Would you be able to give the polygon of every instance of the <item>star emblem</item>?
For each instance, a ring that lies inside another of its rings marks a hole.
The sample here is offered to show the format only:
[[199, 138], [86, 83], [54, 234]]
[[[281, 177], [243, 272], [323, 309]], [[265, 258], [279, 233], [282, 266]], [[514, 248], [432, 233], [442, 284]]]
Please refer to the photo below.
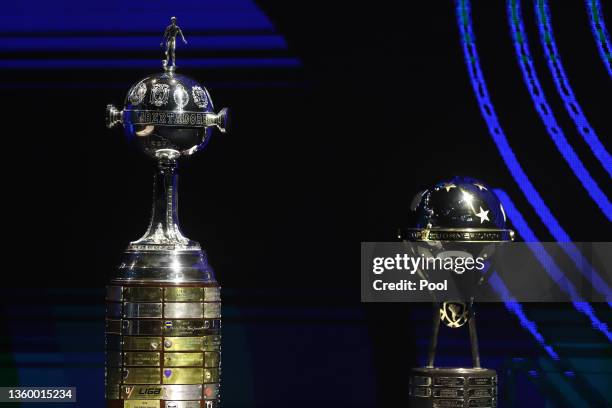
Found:
[[442, 187], [448, 192], [453, 188], [454, 188], [458, 187], [454, 184], [452, 183], [444, 183], [444, 185]]
[[483, 185], [479, 183], [474, 183], [473, 182], [474, 186], [478, 187], [480, 191], [484, 190], [485, 191], [489, 190]]
[[480, 221], [481, 225], [484, 221], [490, 221], [488, 214], [489, 210], [485, 211], [482, 207], [478, 207], [480, 208], [480, 212], [475, 214], [476, 216], [480, 218]]

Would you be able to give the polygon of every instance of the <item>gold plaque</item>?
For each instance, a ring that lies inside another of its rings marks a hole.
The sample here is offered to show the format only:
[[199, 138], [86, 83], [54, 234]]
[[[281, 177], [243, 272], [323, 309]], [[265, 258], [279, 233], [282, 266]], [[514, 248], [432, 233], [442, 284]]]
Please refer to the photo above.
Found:
[[196, 336], [202, 333], [203, 329], [207, 329], [206, 324], [209, 321], [197, 320], [165, 320], [163, 327], [164, 334], [167, 336]]
[[218, 352], [205, 352], [204, 355], [204, 366], [208, 368], [212, 368], [217, 367], [220, 365], [220, 353]]
[[195, 287], [165, 287], [165, 300], [173, 302], [198, 301], [198, 302], [203, 300], [203, 288]]
[[221, 336], [219, 335], [211, 335], [209, 336], [204, 336], [202, 337], [203, 343], [203, 350], [206, 351], [218, 351], [220, 350], [221, 342]]
[[108, 385], [115, 384], [119, 384], [121, 381], [121, 369], [118, 367], [108, 367], [110, 368], [106, 368], [105, 375], [106, 384]]
[[219, 302], [212, 302], [208, 303], [203, 303], [204, 318], [209, 319], [213, 319], [220, 318], [221, 316], [221, 303]]
[[125, 287], [124, 292], [124, 298], [126, 301], [139, 302], [161, 302], [162, 298], [162, 287]]
[[122, 399], [129, 400], [139, 399], [158, 400], [163, 399], [164, 395], [164, 386], [160, 385], [135, 385], [133, 386], [122, 386], [121, 391]]
[[201, 384], [203, 381], [203, 368], [165, 368], [163, 371], [163, 384]]
[[106, 352], [106, 356], [107, 366], [110, 367], [117, 367], [121, 366], [121, 352], [117, 351], [108, 351]]
[[203, 341], [204, 337], [165, 337], [164, 342], [164, 350], [169, 351], [203, 351], [204, 349]]
[[220, 287], [205, 287], [204, 290], [204, 300], [207, 301], [220, 301]]
[[203, 353], [184, 353], [178, 352], [174, 353], [166, 352], [164, 354], [164, 366], [167, 367], [192, 366], [202, 366], [204, 362], [204, 357]]
[[203, 382], [208, 383], [214, 383], [219, 382], [219, 369], [215, 368], [214, 369], [208, 368], [204, 369], [203, 376]]
[[160, 408], [160, 402], [156, 400], [125, 400], [124, 403], [123, 407], [126, 408]]
[[124, 336], [124, 350], [156, 350], [161, 349], [162, 345], [161, 337], [140, 337]]
[[123, 371], [124, 378], [123, 381], [124, 384], [160, 384], [160, 368], [124, 368]]
[[129, 366], [160, 366], [160, 352], [125, 352], [124, 355], [124, 365]]

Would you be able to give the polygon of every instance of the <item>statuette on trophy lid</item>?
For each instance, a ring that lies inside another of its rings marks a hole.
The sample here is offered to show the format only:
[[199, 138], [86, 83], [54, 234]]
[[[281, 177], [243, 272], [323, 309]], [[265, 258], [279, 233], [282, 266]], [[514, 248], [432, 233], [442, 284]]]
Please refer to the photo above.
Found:
[[[412, 368], [409, 389], [410, 408], [457, 407], [497, 407], [497, 375], [495, 371], [481, 367], [476, 328], [474, 305], [474, 289], [486, 282], [493, 269], [489, 267], [486, 271], [466, 273], [455, 281], [461, 293], [467, 294], [464, 299], [437, 299], [433, 292], [434, 302], [432, 333], [425, 367]], [[398, 237], [409, 244], [414, 256], [424, 256], [442, 258], [459, 255], [490, 260], [499, 245], [513, 240], [514, 232], [506, 227], [506, 216], [502, 205], [492, 189], [480, 181], [466, 177], [457, 177], [438, 183], [416, 195], [411, 204], [410, 209], [416, 221], [414, 227], [401, 229]], [[435, 367], [435, 358], [441, 322], [452, 330], [468, 325], [472, 357], [472, 367]], [[427, 279], [429, 271], [419, 269], [418, 274]]]
[[136, 82], [127, 92], [122, 110], [108, 104], [106, 112], [106, 123], [109, 129], [121, 125], [127, 137], [158, 163], [154, 177], [152, 215], [144, 235], [128, 245], [107, 288], [106, 303], [106, 349], [105, 392], [108, 408], [131, 407], [219, 407], [221, 332], [221, 303], [220, 288], [206, 255], [198, 242], [185, 237], [178, 223], [178, 166], [180, 158], [190, 156], [206, 147], [214, 128], [225, 133], [228, 120], [227, 108], [215, 113], [209, 91], [200, 83], [175, 71], [175, 37], [183, 34], [173, 18], [164, 35], [166, 42], [166, 59], [163, 64], [163, 71], [150, 75]]

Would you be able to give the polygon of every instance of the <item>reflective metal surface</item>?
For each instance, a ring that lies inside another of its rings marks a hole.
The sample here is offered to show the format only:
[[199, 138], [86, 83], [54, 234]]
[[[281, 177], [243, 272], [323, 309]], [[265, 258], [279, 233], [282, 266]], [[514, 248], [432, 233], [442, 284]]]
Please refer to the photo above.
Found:
[[189, 77], [176, 73], [175, 50], [177, 34], [186, 42], [174, 18], [164, 33], [165, 56], [164, 71], [149, 76], [137, 82], [128, 90], [122, 111], [109, 104], [106, 113], [106, 123], [109, 128], [122, 124], [127, 137], [158, 162], [153, 185], [153, 203], [149, 226], [141, 238], [129, 244], [107, 288], [106, 329], [106, 396], [109, 408], [120, 406], [135, 408], [159, 407], [174, 408], [217, 407], [219, 403], [221, 305], [220, 289], [205, 253], [197, 242], [184, 236], [178, 223], [178, 160], [202, 149], [207, 144], [214, 126], [225, 133], [228, 119], [227, 108], [215, 113], [209, 92], [204, 86]]

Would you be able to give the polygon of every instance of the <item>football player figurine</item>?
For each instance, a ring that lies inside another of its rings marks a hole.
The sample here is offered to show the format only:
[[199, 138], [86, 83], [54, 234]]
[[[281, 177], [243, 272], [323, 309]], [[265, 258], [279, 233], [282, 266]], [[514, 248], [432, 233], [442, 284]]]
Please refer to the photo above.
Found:
[[[165, 41], [165, 58], [163, 61], [163, 65], [165, 69], [174, 70], [175, 66], [175, 60], [176, 38], [177, 35], [180, 35], [184, 44], [187, 44], [187, 41], [184, 36], [181, 29], [176, 23], [176, 17], [171, 17], [171, 23], [165, 30], [163, 35], [163, 39]], [[160, 47], [164, 45], [163, 41], [160, 43]]]

